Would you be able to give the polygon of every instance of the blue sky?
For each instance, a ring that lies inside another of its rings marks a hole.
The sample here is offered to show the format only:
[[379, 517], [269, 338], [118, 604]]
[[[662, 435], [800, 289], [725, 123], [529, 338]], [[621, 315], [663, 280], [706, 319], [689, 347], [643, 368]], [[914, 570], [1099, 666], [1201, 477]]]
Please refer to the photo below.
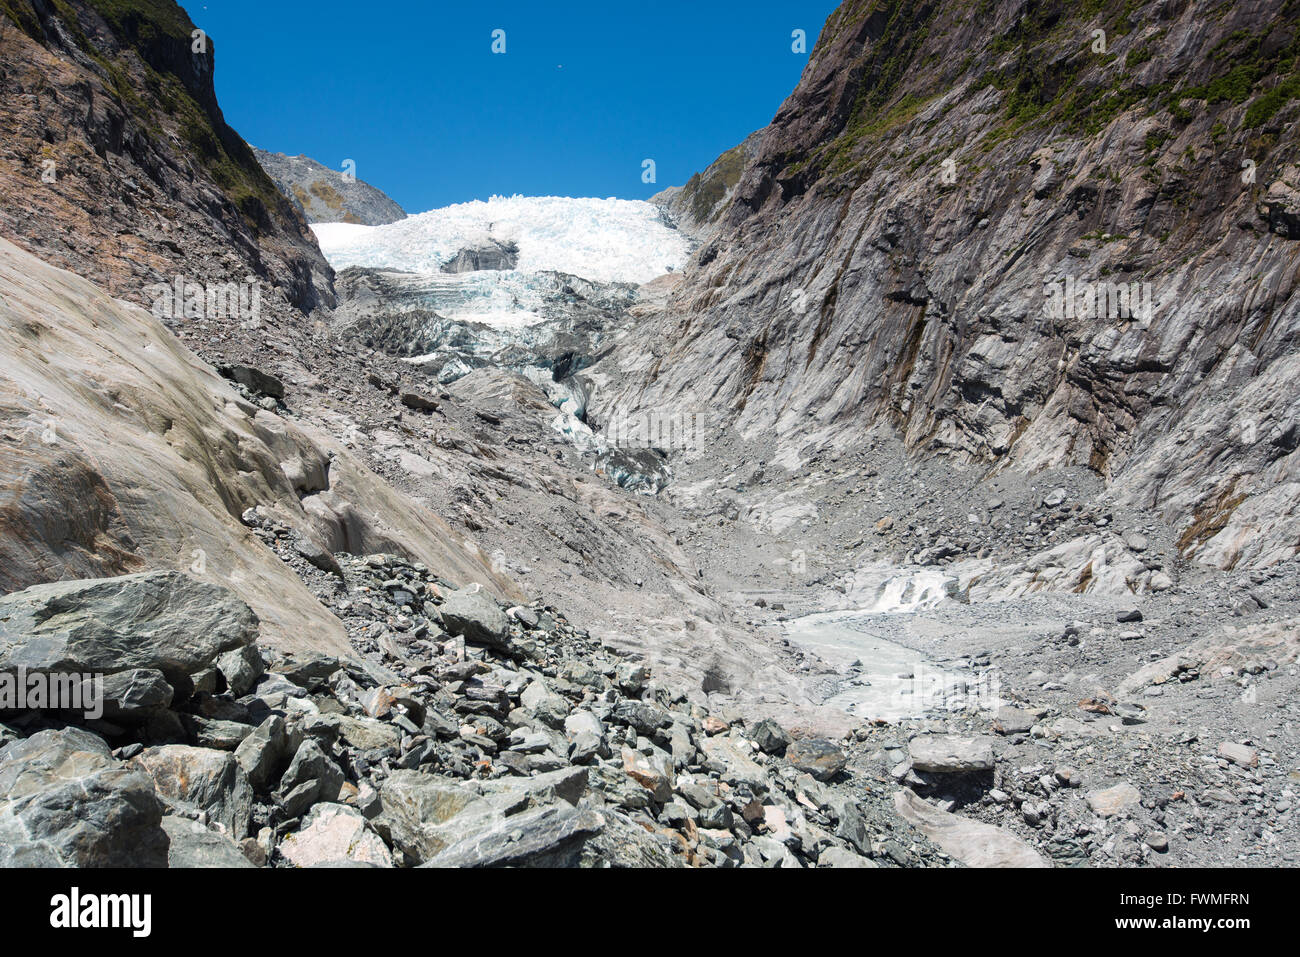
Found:
[[[767, 124], [797, 82], [808, 57], [792, 51], [792, 31], [805, 30], [811, 48], [836, 0], [585, 2], [399, 0], [365, 3], [330, 0], [181, 0], [192, 18], [214, 41], [218, 98], [230, 124], [256, 147], [294, 154], [303, 153], [337, 169], [352, 158], [359, 177], [383, 189], [411, 212], [499, 194], [647, 197], [666, 186], [680, 184], [751, 132]], [[657, 183], [642, 183], [645, 159], [655, 160]], [[504, 29], [506, 53], [492, 53], [492, 33]]]

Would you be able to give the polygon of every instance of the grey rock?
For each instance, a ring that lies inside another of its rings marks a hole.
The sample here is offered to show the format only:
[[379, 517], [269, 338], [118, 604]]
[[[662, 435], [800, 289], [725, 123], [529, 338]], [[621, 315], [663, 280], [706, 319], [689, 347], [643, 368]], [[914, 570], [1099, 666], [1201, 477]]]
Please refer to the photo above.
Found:
[[509, 620], [495, 601], [483, 590], [471, 587], [458, 590], [448, 595], [439, 609], [445, 629], [451, 634], [464, 636], [467, 641], [503, 650], [507, 648], [509, 633]]
[[672, 720], [670, 715], [661, 708], [645, 702], [625, 700], [619, 702], [615, 707], [613, 714], [614, 719], [633, 728], [644, 735], [652, 735], [658, 730], [669, 726]]
[[809, 774], [819, 781], [830, 781], [846, 768], [847, 758], [839, 748], [830, 742], [823, 739], [804, 739], [792, 742], [786, 750], [785, 758], [794, 767]]
[[168, 745], [146, 749], [129, 761], [130, 766], [144, 772], [153, 780], [155, 789], [159, 796], [175, 805], [207, 812], [211, 821], [222, 826], [233, 840], [241, 840], [247, 835], [253, 801], [253, 792], [246, 775], [233, 755], [227, 752], [181, 745]]
[[486, 237], [480, 244], [463, 248], [450, 260], [441, 266], [443, 273], [460, 273], [489, 270], [497, 271], [514, 269], [518, 263], [519, 247], [513, 242], [505, 242]]
[[750, 738], [765, 754], [778, 755], [784, 753], [791, 740], [788, 734], [781, 728], [779, 724], [770, 718], [765, 718], [754, 725], [749, 731]]
[[344, 780], [343, 773], [329, 756], [325, 754], [317, 742], [309, 739], [301, 743], [280, 781], [278, 791], [287, 814], [291, 817], [298, 816], [317, 803], [331, 803], [337, 800]]
[[917, 735], [908, 743], [913, 770], [938, 773], [963, 773], [988, 771], [994, 768], [994, 757], [990, 739], [979, 737], [970, 738], [945, 734]]
[[230, 692], [236, 697], [241, 697], [249, 693], [265, 671], [265, 665], [260, 651], [256, 645], [251, 644], [223, 654], [216, 660], [216, 666], [225, 679]]
[[115, 761], [105, 741], [80, 728], [42, 732], [0, 747], [0, 867], [166, 867], [169, 840], [162, 827], [163, 807], [148, 776]]
[[162, 827], [170, 841], [167, 853], [167, 867], [174, 869], [214, 868], [235, 869], [246, 869], [254, 866], [236, 843], [227, 836], [219, 833], [198, 822], [182, 816], [166, 815], [162, 820]]
[[280, 379], [255, 367], [244, 364], [223, 364], [217, 368], [221, 375], [244, 386], [253, 393], [283, 401], [285, 394], [285, 387]]
[[153, 669], [133, 669], [104, 676], [103, 683], [103, 718], [116, 723], [129, 724], [146, 721], [156, 710], [167, 708], [172, 701], [175, 692], [160, 670]]
[[110, 674], [135, 669], [152, 669], [162, 672], [173, 687], [189, 685], [188, 677], [211, 664], [218, 655], [254, 642], [258, 631], [258, 616], [231, 591], [177, 572], [161, 571], [104, 579], [59, 582], [34, 586], [0, 598], [0, 669], [26, 668], [39, 671]]
[[276, 786], [290, 758], [289, 741], [283, 719], [277, 715], [273, 715], [264, 721], [238, 745], [235, 751], [235, 758], [246, 774], [251, 786], [258, 792], [270, 791]]
[[450, 845], [423, 866], [445, 868], [516, 867], [574, 867], [580, 862], [585, 842], [603, 830], [604, 820], [592, 810], [558, 806], [537, 809], [510, 817], [495, 819]]
[[520, 706], [530, 711], [544, 723], [553, 728], [563, 727], [570, 708], [568, 701], [562, 696], [552, 691], [543, 680], [538, 679], [533, 681], [520, 695]]

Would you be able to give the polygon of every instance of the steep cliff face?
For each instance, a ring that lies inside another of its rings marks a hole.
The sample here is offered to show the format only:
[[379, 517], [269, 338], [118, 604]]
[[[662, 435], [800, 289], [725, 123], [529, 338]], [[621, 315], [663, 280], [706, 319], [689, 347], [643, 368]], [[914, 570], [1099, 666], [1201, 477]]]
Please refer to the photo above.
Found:
[[1300, 109], [1300, 3], [1272, 0], [1239, 3], [883, 2], [846, 2], [828, 21], [800, 84], [762, 135], [710, 242], [701, 249], [665, 312], [609, 370], [613, 385], [594, 403], [598, 415], [614, 406], [710, 408], [750, 439], [774, 436], [788, 465], [829, 444], [853, 449], [871, 429], [895, 429], [913, 455], [943, 455], [988, 470], [1086, 465], [1103, 476], [1117, 500], [1157, 511], [1179, 530], [1182, 553], [1222, 567], [1271, 563], [1294, 554], [1300, 541], [1300, 295], [1300, 177], [1296, 123]]
[[197, 284], [242, 282], [251, 277], [266, 281], [264, 309], [295, 316], [334, 304], [331, 272], [297, 208], [279, 193], [246, 144], [225, 122], [213, 90], [214, 40], [194, 34], [195, 27], [174, 0], [2, 0], [0, 16], [0, 234], [49, 261], [99, 282], [119, 297], [148, 305], [151, 285], [181, 276]]
[[306, 156], [291, 156], [254, 149], [257, 160], [271, 177], [283, 194], [291, 200], [309, 223], [348, 223], [370, 225], [382, 225], [405, 219], [406, 213], [399, 205], [377, 188], [357, 178], [329, 168]]

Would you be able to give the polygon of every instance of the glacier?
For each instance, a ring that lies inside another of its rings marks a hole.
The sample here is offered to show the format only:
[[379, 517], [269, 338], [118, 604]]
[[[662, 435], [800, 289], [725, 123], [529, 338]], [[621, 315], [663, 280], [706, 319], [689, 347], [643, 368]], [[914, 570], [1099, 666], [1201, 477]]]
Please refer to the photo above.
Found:
[[520, 249], [516, 273], [552, 271], [576, 275], [592, 281], [643, 283], [684, 266], [690, 250], [687, 238], [664, 221], [658, 207], [644, 201], [587, 198], [495, 196], [486, 201], [474, 201], [436, 209], [384, 226], [318, 223], [312, 226], [324, 255], [335, 269], [357, 266], [435, 274], [462, 249], [486, 238], [515, 242]]

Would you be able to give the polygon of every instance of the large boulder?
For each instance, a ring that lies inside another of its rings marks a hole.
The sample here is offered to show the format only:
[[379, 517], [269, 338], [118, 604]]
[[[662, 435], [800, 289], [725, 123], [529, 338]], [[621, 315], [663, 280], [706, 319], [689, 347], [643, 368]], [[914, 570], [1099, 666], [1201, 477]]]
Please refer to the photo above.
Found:
[[944, 734], [923, 734], [915, 737], [908, 743], [912, 767], [918, 771], [937, 773], [963, 773], [992, 771], [995, 762], [991, 738], [986, 736], [972, 737]]
[[479, 586], [472, 585], [450, 593], [439, 608], [445, 630], [450, 634], [463, 636], [467, 641], [500, 649], [506, 648], [509, 635], [509, 621], [505, 613], [491, 596]]
[[397, 770], [384, 781], [381, 791], [382, 810], [375, 822], [376, 828], [387, 837], [390, 845], [417, 864], [434, 857], [460, 836], [447, 823], [477, 804], [486, 812], [490, 810], [480, 796], [458, 781], [409, 770]]
[[829, 781], [838, 775], [846, 766], [847, 759], [842, 750], [830, 742], [823, 739], [806, 739], [794, 742], [786, 749], [785, 757], [793, 767], [809, 774], [819, 781]]
[[251, 786], [258, 792], [270, 791], [276, 786], [290, 759], [290, 742], [283, 719], [277, 715], [271, 715], [241, 741], [234, 752], [236, 760], [247, 776]]
[[903, 789], [894, 794], [895, 809], [900, 817], [915, 827], [952, 857], [972, 867], [1046, 868], [1052, 866], [1050, 862], [1012, 832], [993, 825], [971, 820], [946, 811], [922, 799], [909, 790]]
[[253, 792], [246, 775], [232, 753], [183, 745], [167, 745], [147, 749], [131, 759], [130, 764], [144, 772], [152, 779], [156, 790], [165, 799], [186, 808], [207, 812], [211, 821], [220, 825], [233, 840], [240, 840], [247, 835], [253, 801]]
[[560, 805], [538, 808], [508, 817], [502, 817], [486, 822], [487, 826], [472, 829], [459, 840], [446, 848], [423, 866], [444, 868], [522, 867], [551, 868], [577, 866], [581, 860], [584, 846], [589, 839], [599, 834], [604, 826], [604, 819], [593, 810]]
[[337, 800], [344, 780], [343, 773], [316, 741], [308, 739], [302, 742], [280, 781], [278, 798], [289, 817], [297, 817], [318, 802], [333, 802]]
[[41, 732], [0, 748], [0, 867], [166, 867], [168, 860], [168, 837], [161, 825], [163, 810], [149, 777], [114, 760], [105, 741], [80, 728]]
[[33, 586], [0, 598], [0, 669], [11, 670], [23, 666], [30, 671], [112, 674], [137, 668], [160, 671], [173, 686], [188, 686], [187, 677], [209, 666], [220, 654], [255, 642], [258, 632], [258, 618], [247, 604], [227, 589], [172, 571], [160, 571], [113, 578], [67, 581]]

